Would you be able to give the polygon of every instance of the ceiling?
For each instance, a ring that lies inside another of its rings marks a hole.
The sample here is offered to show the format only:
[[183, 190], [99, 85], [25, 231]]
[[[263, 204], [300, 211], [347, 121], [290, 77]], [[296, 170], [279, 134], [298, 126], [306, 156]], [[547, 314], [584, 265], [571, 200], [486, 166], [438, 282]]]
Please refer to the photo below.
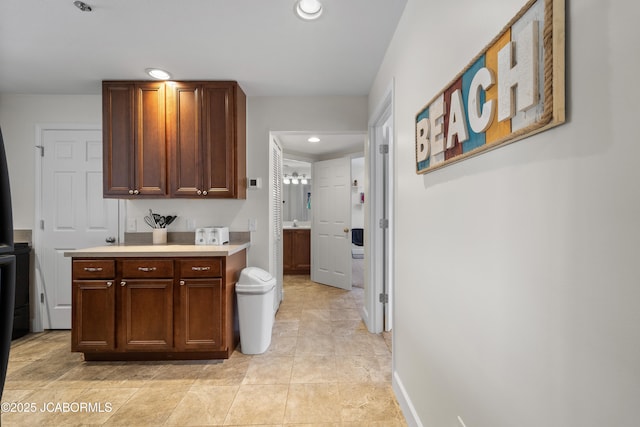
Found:
[[322, 0], [324, 13], [318, 20], [307, 22], [294, 15], [294, 0], [84, 0], [93, 8], [92, 12], [82, 12], [73, 5], [73, 0], [1, 0], [0, 5], [0, 93], [41, 94], [99, 94], [102, 79], [149, 79], [144, 70], [152, 66], [167, 69], [175, 80], [237, 80], [248, 96], [276, 96], [367, 95], [407, 0]]
[[[237, 80], [248, 96], [302, 96], [367, 95], [407, 0], [322, 0], [324, 12], [318, 20], [307, 22], [294, 15], [294, 0], [84, 0], [93, 10], [85, 13], [74, 6], [73, 0], [0, 0], [0, 93], [35, 94], [101, 94], [101, 80], [150, 80], [144, 69], [156, 67], [170, 71], [174, 80]], [[363, 151], [364, 135], [324, 134], [320, 143], [310, 144], [306, 141], [310, 134], [291, 133], [279, 135], [285, 153], [293, 152], [318, 160], [337, 153]]]

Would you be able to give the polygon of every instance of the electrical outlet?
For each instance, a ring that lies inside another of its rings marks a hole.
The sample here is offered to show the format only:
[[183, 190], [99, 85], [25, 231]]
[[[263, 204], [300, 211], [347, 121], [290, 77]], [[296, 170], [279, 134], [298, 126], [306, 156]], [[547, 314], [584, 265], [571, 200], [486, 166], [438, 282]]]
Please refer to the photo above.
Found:
[[127, 224], [126, 226], [127, 232], [136, 232], [137, 230], [137, 222], [135, 218], [128, 218], [127, 220]]
[[257, 230], [257, 219], [253, 218], [255, 219], [249, 219], [248, 222], [249, 231], [252, 232], [258, 231]]

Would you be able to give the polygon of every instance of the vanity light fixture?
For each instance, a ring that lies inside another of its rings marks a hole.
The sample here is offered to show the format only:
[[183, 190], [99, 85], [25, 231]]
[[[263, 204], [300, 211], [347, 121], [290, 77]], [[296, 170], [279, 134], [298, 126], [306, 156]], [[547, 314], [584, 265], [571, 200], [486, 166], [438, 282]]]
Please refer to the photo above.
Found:
[[72, 3], [80, 10], [84, 12], [91, 12], [92, 10], [91, 6], [81, 1], [77, 0]]
[[319, 0], [297, 0], [294, 8], [296, 15], [302, 19], [307, 21], [314, 20], [320, 17], [323, 11], [323, 7]]
[[291, 181], [289, 177], [285, 174], [283, 179], [283, 183], [288, 185], [289, 183], [290, 185]]
[[292, 175], [291, 183], [294, 184], [298, 184], [299, 182], [298, 176], [297, 172], [294, 172]]
[[315, 137], [309, 137], [307, 141], [311, 143], [315, 143], [320, 142], [320, 138], [313, 136]]
[[301, 179], [300, 183], [304, 185], [308, 184], [308, 181], [305, 174], [303, 174], [303, 178]]
[[153, 78], [159, 80], [167, 80], [171, 78], [171, 76], [168, 72], [161, 69], [155, 68], [147, 68], [145, 71]]

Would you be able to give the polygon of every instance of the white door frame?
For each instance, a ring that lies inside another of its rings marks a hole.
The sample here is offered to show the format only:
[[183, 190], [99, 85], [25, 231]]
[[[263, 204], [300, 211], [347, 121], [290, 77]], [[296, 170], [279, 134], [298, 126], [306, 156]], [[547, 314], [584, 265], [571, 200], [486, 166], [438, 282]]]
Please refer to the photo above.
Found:
[[[369, 123], [369, 139], [366, 151], [367, 156], [365, 167], [368, 178], [369, 192], [371, 196], [365, 213], [365, 298], [361, 313], [369, 331], [373, 333], [379, 333], [385, 330], [390, 330], [393, 322], [394, 286], [394, 209], [394, 171], [395, 131], [391, 130], [388, 140], [389, 145], [388, 154], [380, 155], [379, 146], [384, 142], [383, 125], [389, 121], [394, 124], [394, 86], [392, 81], [383, 98], [370, 118]], [[383, 231], [379, 224], [384, 217], [382, 169], [383, 165], [383, 156], [387, 156], [388, 165], [387, 174], [387, 204], [388, 218], [387, 241], [385, 245]], [[385, 305], [380, 302], [380, 294], [388, 294], [387, 314], [389, 318], [385, 319]], [[386, 245], [386, 262], [383, 262]]]
[[[42, 277], [42, 273], [39, 260], [42, 258], [42, 231], [40, 227], [40, 221], [42, 217], [42, 161], [41, 148], [44, 142], [44, 135], [47, 131], [56, 130], [83, 130], [100, 131], [102, 127], [101, 123], [85, 124], [54, 123], [52, 124], [36, 124], [35, 129], [35, 143], [34, 147], [35, 165], [35, 191], [34, 195], [35, 199], [34, 204], [35, 208], [32, 238], [34, 267], [35, 276], [32, 280], [33, 285], [30, 291], [30, 303], [34, 310], [34, 318], [32, 319], [31, 330], [34, 332], [42, 332], [44, 328], [49, 326], [46, 317], [46, 303], [42, 302], [41, 297], [44, 293]], [[122, 229], [121, 224], [124, 224], [124, 215], [123, 202], [121, 199], [118, 203], [119, 216], [118, 221], [118, 239], [121, 240]]]
[[[283, 233], [282, 214], [278, 220], [279, 224], [275, 226], [276, 219], [274, 216], [275, 207], [274, 205], [275, 201], [273, 196], [275, 179], [282, 182], [282, 176], [275, 176], [274, 169], [273, 158], [272, 153], [275, 148], [281, 152], [279, 170], [282, 170], [283, 150], [281, 145], [273, 132], [269, 132], [269, 157], [268, 197], [269, 211], [268, 230], [269, 264], [269, 271], [276, 279], [277, 284], [274, 303], [274, 311], [277, 311], [280, 304], [284, 299], [283, 278]], [[271, 248], [277, 248], [272, 251]]]

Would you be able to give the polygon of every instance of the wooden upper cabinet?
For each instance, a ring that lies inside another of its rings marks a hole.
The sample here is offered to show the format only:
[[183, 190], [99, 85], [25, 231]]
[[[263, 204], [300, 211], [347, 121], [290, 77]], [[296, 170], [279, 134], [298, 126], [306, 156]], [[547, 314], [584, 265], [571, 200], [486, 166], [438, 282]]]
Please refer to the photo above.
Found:
[[167, 157], [165, 124], [166, 109], [165, 84], [161, 82], [103, 82], [103, 193], [105, 197], [131, 198], [144, 197], [166, 197], [168, 193], [167, 188]]
[[246, 96], [236, 82], [174, 82], [168, 85], [167, 102], [167, 135], [170, 157], [169, 171], [170, 183], [170, 197], [181, 197], [234, 198], [241, 199], [246, 198]]

